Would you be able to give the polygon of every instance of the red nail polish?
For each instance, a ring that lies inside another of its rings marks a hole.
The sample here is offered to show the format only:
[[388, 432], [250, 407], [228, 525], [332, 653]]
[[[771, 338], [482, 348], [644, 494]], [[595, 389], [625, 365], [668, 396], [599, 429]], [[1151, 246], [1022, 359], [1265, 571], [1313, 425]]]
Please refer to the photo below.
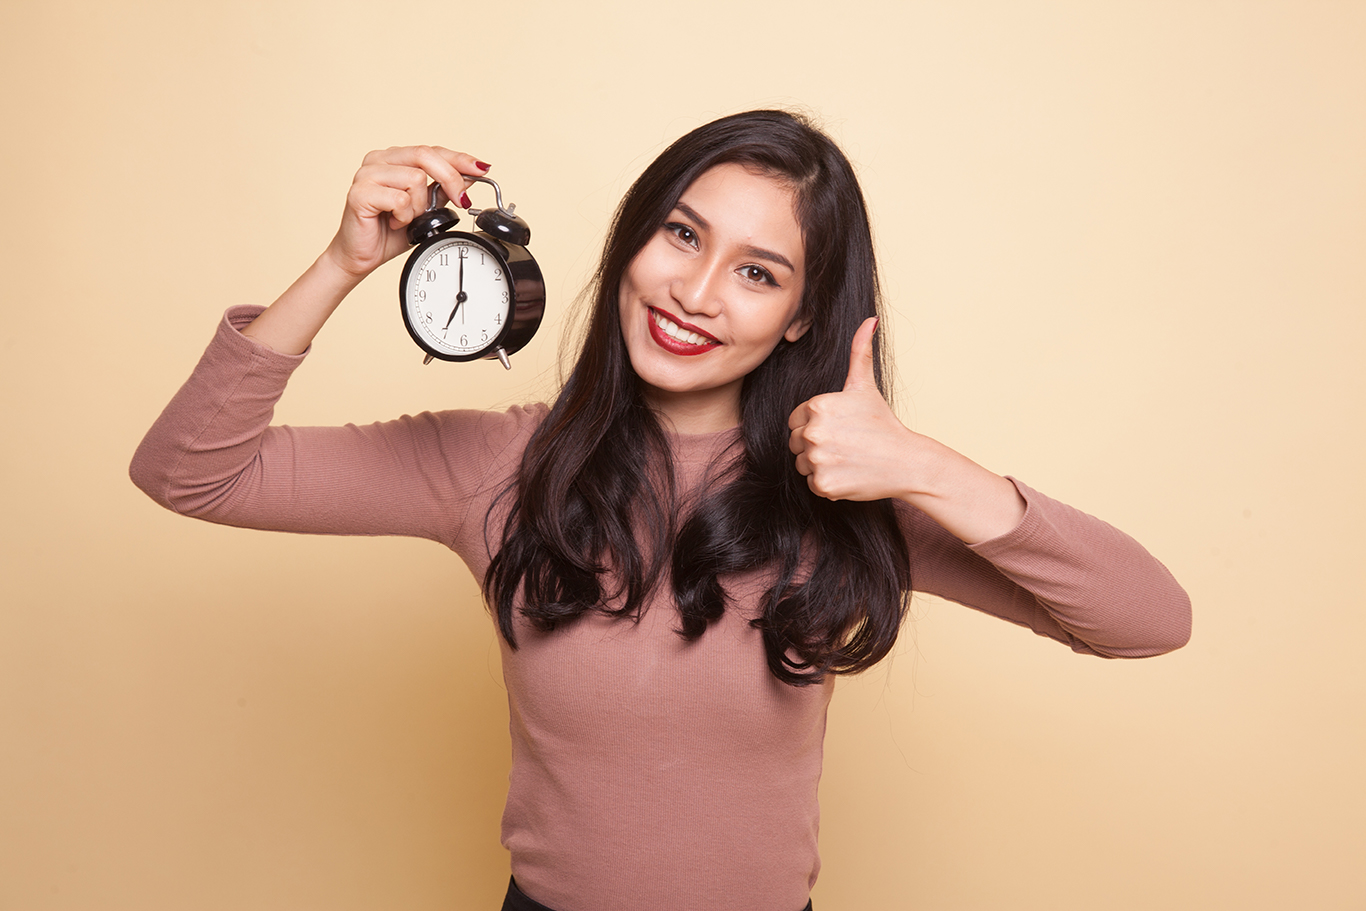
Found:
[[482, 161], [476, 161], [475, 164], [479, 169], [486, 171], [492, 166]]
[[468, 197], [467, 192], [462, 192], [462, 193], [458, 201], [458, 205], [466, 209], [470, 208], [472, 204]]

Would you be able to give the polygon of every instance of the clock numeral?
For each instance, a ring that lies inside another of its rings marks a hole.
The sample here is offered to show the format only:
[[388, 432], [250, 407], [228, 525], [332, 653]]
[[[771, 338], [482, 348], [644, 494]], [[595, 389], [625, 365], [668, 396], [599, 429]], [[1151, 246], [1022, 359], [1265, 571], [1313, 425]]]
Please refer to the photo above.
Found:
[[501, 269], [494, 269], [494, 280], [501, 282], [502, 280], [502, 274]]
[[509, 300], [509, 292], [505, 291], [501, 293], [501, 303], [507, 304]]
[[425, 273], [425, 281], [430, 282], [434, 282], [436, 279], [436, 274], [434, 270], [428, 269]]
[[429, 324], [433, 321], [433, 314], [429, 311], [422, 315], [424, 320], [424, 321]]
[[458, 254], [460, 259], [467, 259], [470, 251], [470, 248], [466, 246], [460, 246]]
[[441, 266], [445, 266], [449, 265], [449, 258], [447, 253], [443, 252], [439, 254], [439, 260], [438, 264]]
[[486, 342], [488, 339], [488, 335], [487, 330], [481, 330], [481, 342]]
[[460, 335], [460, 346], [464, 347], [468, 346], [468, 340], [466, 335]]
[[427, 297], [427, 293], [425, 289], [420, 289], [417, 293], [417, 298], [419, 302], [425, 302]]
[[484, 265], [486, 261], [486, 254], [481, 251], [480, 254], [480, 266]]

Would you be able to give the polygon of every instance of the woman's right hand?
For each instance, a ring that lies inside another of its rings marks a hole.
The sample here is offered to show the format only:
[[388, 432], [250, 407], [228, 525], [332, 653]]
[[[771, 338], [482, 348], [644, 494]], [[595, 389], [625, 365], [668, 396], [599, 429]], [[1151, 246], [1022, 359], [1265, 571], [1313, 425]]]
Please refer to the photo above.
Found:
[[467, 154], [435, 146], [408, 146], [370, 152], [364, 159], [353, 180], [339, 228], [324, 254], [332, 264], [357, 282], [382, 264], [409, 248], [406, 226], [428, 208], [428, 181], [438, 182], [445, 200], [458, 200], [467, 207], [468, 199], [460, 200], [475, 177], [484, 175], [490, 167]]
[[465, 154], [438, 147], [417, 146], [392, 148], [368, 154], [353, 179], [339, 229], [324, 253], [269, 307], [241, 332], [284, 354], [301, 354], [348, 293], [377, 267], [409, 248], [406, 226], [427, 208], [429, 179], [440, 184], [439, 203], [452, 198], [469, 207], [463, 192], [490, 167]]

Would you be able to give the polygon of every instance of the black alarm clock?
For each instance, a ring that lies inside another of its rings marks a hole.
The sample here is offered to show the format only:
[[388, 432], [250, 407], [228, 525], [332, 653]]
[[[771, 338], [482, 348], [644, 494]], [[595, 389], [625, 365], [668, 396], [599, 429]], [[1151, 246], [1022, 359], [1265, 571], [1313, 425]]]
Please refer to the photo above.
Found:
[[510, 370], [509, 356], [524, 347], [538, 330], [545, 309], [545, 286], [541, 269], [528, 249], [530, 229], [525, 220], [514, 214], [515, 206], [504, 207], [499, 186], [487, 177], [472, 177], [495, 188], [496, 209], [469, 209], [479, 230], [473, 233], [452, 230], [460, 218], [451, 208], [437, 204], [439, 188], [434, 182], [429, 188], [429, 208], [408, 226], [408, 240], [416, 246], [406, 261], [400, 281], [399, 294], [402, 319], [411, 337], [426, 353], [424, 365], [435, 358], [453, 362], [495, 358]]

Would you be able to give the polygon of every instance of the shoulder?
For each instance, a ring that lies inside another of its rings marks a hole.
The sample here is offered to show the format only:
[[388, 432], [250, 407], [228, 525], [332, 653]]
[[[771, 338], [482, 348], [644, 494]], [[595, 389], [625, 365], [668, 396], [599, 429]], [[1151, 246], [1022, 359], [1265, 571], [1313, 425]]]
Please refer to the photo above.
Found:
[[530, 438], [549, 412], [549, 407], [543, 403], [512, 406], [504, 411], [452, 410], [419, 415], [416, 419], [430, 424], [435, 431], [442, 447], [448, 454], [459, 453], [492, 461], [508, 458], [517, 460]]

